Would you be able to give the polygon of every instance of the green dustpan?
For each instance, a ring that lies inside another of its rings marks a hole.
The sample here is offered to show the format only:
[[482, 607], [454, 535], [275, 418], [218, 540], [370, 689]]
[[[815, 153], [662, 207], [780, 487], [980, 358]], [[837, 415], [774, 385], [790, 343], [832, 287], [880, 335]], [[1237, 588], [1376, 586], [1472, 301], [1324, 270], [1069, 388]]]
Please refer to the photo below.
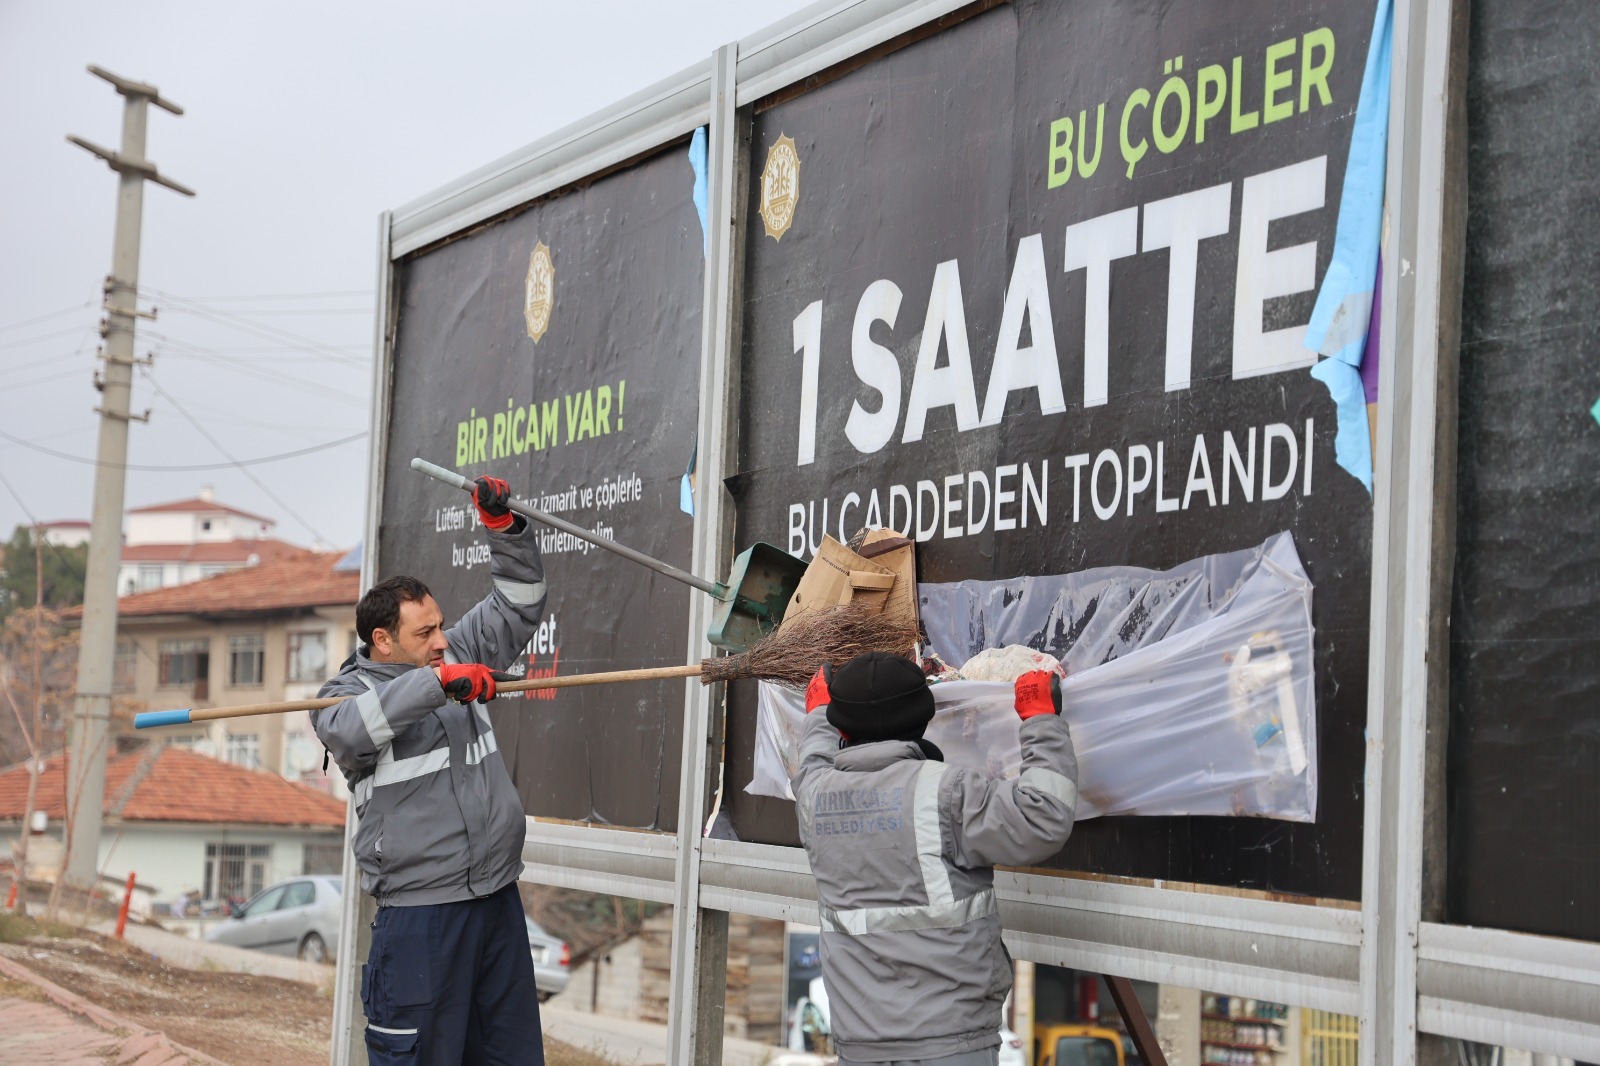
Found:
[[[713, 645], [742, 652], [776, 629], [806, 569], [806, 564], [774, 545], [759, 542], [738, 556], [727, 584], [708, 581], [608, 539], [582, 527], [539, 510], [515, 498], [506, 504], [512, 511], [634, 561], [662, 575], [684, 583], [711, 595], [719, 602], [706, 636]], [[456, 473], [414, 457], [411, 468], [460, 490], [474, 491], [474, 482]]]

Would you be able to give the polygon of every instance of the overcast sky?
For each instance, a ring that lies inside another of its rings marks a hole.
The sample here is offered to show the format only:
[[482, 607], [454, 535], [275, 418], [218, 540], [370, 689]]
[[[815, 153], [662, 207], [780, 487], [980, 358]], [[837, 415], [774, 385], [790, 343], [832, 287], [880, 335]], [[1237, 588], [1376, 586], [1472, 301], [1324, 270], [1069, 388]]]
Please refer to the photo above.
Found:
[[[0, 539], [27, 519], [88, 519], [94, 467], [39, 452], [39, 447], [82, 459], [96, 453], [99, 395], [93, 388], [101, 282], [110, 265], [116, 178], [106, 165], [64, 139], [69, 132], [110, 148], [119, 146], [122, 102], [110, 85], [85, 72], [87, 63], [155, 85], [186, 114], [150, 109], [148, 155], [164, 175], [198, 191], [194, 200], [147, 183], [140, 280], [141, 306], [160, 308], [157, 321], [139, 321], [138, 354], [157, 354], [149, 378], [136, 375], [132, 407], [153, 417], [131, 427], [129, 463], [157, 467], [255, 459], [337, 440], [368, 429], [377, 216], [702, 59], [714, 50], [807, 5], [801, 0], [587, 0], [583, 3], [259, 2], [207, 3], [0, 0], [0, 142], [6, 147], [0, 182], [0, 434], [0, 469], [20, 500], [0, 485]], [[279, 520], [278, 535], [299, 543], [350, 546], [362, 537], [367, 441], [363, 439], [306, 456], [249, 467], [265, 489], [236, 467], [206, 471], [128, 470], [127, 507], [185, 499], [212, 485], [218, 500]]]

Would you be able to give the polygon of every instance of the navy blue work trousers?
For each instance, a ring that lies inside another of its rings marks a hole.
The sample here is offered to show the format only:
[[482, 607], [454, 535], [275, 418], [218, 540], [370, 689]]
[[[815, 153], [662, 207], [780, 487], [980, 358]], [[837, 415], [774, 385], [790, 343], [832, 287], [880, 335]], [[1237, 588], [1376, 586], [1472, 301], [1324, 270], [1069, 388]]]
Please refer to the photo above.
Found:
[[494, 893], [475, 900], [432, 905], [380, 908], [376, 916], [368, 961], [363, 968], [361, 994], [368, 1025], [364, 1032], [371, 1066], [478, 1066], [542, 1066], [544, 1059], [539, 1007], [526, 924], [515, 882]]

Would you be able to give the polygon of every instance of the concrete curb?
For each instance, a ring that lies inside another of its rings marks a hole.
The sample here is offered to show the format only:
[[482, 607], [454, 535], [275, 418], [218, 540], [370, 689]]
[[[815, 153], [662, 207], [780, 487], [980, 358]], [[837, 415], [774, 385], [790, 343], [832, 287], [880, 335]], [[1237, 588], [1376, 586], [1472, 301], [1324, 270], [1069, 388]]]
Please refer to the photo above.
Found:
[[38, 988], [56, 1005], [89, 1021], [107, 1032], [128, 1034], [119, 1062], [129, 1062], [158, 1049], [169, 1050], [206, 1066], [230, 1066], [219, 1060], [174, 1042], [159, 1030], [152, 1030], [123, 1018], [53, 983], [13, 960], [0, 956], [0, 974]]
[[[124, 941], [169, 964], [192, 970], [218, 969], [226, 972], [273, 977], [308, 985], [331, 993], [336, 973], [332, 966], [301, 961], [295, 958], [199, 940], [154, 927], [130, 923], [126, 928]], [[105, 922], [89, 926], [93, 931], [111, 937], [116, 929], [113, 923]]]

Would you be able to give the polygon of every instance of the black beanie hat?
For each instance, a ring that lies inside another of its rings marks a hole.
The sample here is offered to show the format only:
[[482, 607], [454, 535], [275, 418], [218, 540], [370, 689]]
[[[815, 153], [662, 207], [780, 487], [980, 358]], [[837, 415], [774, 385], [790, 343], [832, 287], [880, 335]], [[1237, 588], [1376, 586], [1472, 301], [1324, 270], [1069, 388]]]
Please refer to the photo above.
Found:
[[905, 657], [887, 652], [870, 652], [855, 657], [834, 670], [828, 681], [829, 702], [826, 713], [828, 721], [848, 737], [851, 743], [866, 743], [884, 740], [915, 740], [920, 738], [934, 714], [934, 700], [921, 668]]

